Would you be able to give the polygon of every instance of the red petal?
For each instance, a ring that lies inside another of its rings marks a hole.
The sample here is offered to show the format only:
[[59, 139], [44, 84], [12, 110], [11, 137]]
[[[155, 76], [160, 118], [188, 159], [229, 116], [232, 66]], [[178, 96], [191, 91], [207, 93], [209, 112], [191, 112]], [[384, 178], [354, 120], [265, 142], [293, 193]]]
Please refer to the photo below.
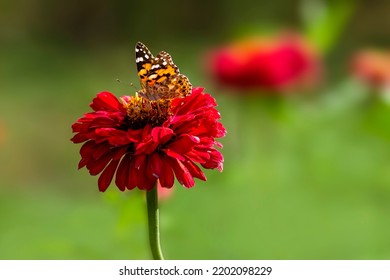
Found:
[[119, 160], [114, 160], [112, 161], [111, 161], [109, 165], [108, 165], [100, 176], [98, 182], [99, 189], [102, 193], [103, 192], [107, 189], [111, 182], [114, 175], [116, 169], [119, 163]]
[[146, 155], [144, 154], [140, 154], [142, 155], [139, 155], [134, 158], [135, 164], [135, 168], [139, 170], [141, 167], [141, 166], [145, 165]]
[[202, 163], [203, 163], [209, 160], [210, 158], [210, 154], [208, 153], [208, 149], [202, 150], [204, 149], [197, 149], [197, 147], [196, 146], [193, 150], [186, 154], [186, 156], [190, 159], [195, 162]]
[[142, 133], [142, 129], [137, 130], [133, 130], [129, 129], [126, 134], [127, 137], [129, 141], [134, 142], [139, 142], [141, 139]]
[[191, 173], [192, 177], [194, 177], [200, 179], [204, 181], [206, 181], [207, 178], [206, 177], [202, 171], [197, 165], [192, 162], [188, 160], [186, 161], [183, 162], [183, 163], [187, 168], [190, 173]]
[[123, 158], [118, 167], [116, 174], [116, 178], [115, 182], [118, 187], [121, 191], [124, 191], [128, 184], [129, 179], [130, 169], [131, 156], [130, 154], [126, 154]]
[[191, 150], [196, 143], [199, 143], [199, 138], [184, 134], [185, 135], [182, 135], [177, 139], [168, 145], [167, 144], [167, 149], [173, 151], [178, 154], [185, 154]]
[[160, 183], [162, 187], [166, 188], [170, 188], [173, 186], [174, 182], [174, 175], [172, 169], [169, 164], [169, 162], [165, 159], [163, 155], [159, 155], [158, 153], [153, 153], [155, 154], [152, 154], [150, 159], [152, 163], [152, 167], [154, 176], [158, 178]]
[[156, 127], [154, 128], [153, 129], [151, 133], [152, 137], [152, 138], [155, 143], [159, 143], [161, 145], [165, 144], [165, 143], [171, 139], [174, 134], [173, 130], [168, 128], [162, 127]]
[[94, 148], [96, 145], [94, 141], [89, 141], [85, 143], [81, 146], [80, 153], [81, 157], [85, 158], [86, 157], [90, 157], [92, 153]]
[[136, 155], [143, 154], [150, 154], [155, 151], [158, 146], [158, 143], [153, 142], [151, 138], [150, 140], [146, 142], [140, 143], [136, 146], [135, 153]]
[[179, 161], [175, 159], [171, 158], [167, 158], [167, 159], [170, 163], [173, 169], [177, 179], [178, 179], [179, 183], [188, 188], [189, 188], [193, 187], [195, 183], [193, 178], [187, 168]]
[[95, 144], [93, 148], [93, 151], [91, 157], [96, 160], [102, 157], [104, 154], [109, 153], [110, 148], [108, 144], [107, 143], [104, 143], [100, 144]]
[[84, 126], [84, 124], [77, 122], [73, 124], [72, 125], [72, 131], [73, 133], [80, 132]]
[[136, 158], [136, 161], [135, 166], [138, 170], [137, 183], [138, 188], [141, 189], [145, 190], [149, 190], [153, 188], [157, 179], [154, 175], [153, 177], [152, 165], [150, 160], [148, 156], [144, 155], [141, 155]]
[[152, 168], [152, 172], [153, 174], [156, 178], [160, 178], [163, 174], [163, 166], [164, 164], [160, 157], [161, 156], [157, 153], [154, 153], [150, 155], [150, 159]]
[[118, 100], [112, 93], [108, 92], [101, 92], [95, 97], [90, 105], [91, 108], [96, 111], [105, 110], [110, 111], [114, 111], [118, 110], [119, 107], [122, 106], [120, 102]]
[[170, 165], [168, 164], [164, 164], [163, 167], [164, 169], [163, 174], [159, 179], [160, 183], [163, 188], [172, 188], [172, 187], [174, 183], [174, 174], [172, 169]]
[[179, 160], [183, 160], [181, 161], [185, 160], [185, 158], [182, 154], [176, 153], [176, 152], [169, 149], [164, 149], [163, 152], [164, 150], [165, 154], [172, 158], [178, 159]]
[[110, 154], [106, 154], [99, 159], [100, 160], [93, 161], [89, 161], [87, 165], [89, 172], [93, 176], [98, 174], [103, 171], [103, 170], [112, 159], [112, 155]]
[[145, 171], [145, 176], [143, 184], [143, 188], [147, 190], [151, 190], [152, 188], [156, 186], [157, 178], [153, 173], [152, 162], [150, 156], [148, 156], [147, 159], [147, 163]]
[[127, 146], [123, 146], [123, 147], [117, 149], [112, 153], [114, 153], [113, 158], [113, 160], [119, 160], [128, 152], [128, 148]]
[[96, 136], [100, 138], [98, 139], [101, 141], [107, 141], [108, 139], [109, 144], [113, 146], [120, 146], [129, 144], [130, 142], [125, 131], [119, 130], [115, 128], [99, 128], [95, 130]]
[[211, 149], [209, 153], [210, 157], [210, 159], [203, 163], [201, 163], [202, 166], [207, 169], [212, 169], [216, 168], [220, 171], [222, 172], [223, 168], [223, 164], [224, 160], [223, 156], [219, 151], [215, 149]]
[[87, 158], [83, 158], [79, 161], [78, 168], [79, 169], [80, 169], [85, 166], [86, 166], [89, 161], [89, 159]]
[[89, 139], [85, 137], [85, 134], [81, 134], [79, 133], [77, 134], [73, 137], [71, 139], [72, 142], [76, 144], [84, 142], [88, 140]]
[[127, 185], [127, 189], [131, 190], [135, 188], [137, 186], [138, 182], [138, 176], [140, 176], [136, 167], [136, 161], [134, 157], [130, 157], [132, 158], [129, 158], [130, 163], [129, 170], [128, 180]]

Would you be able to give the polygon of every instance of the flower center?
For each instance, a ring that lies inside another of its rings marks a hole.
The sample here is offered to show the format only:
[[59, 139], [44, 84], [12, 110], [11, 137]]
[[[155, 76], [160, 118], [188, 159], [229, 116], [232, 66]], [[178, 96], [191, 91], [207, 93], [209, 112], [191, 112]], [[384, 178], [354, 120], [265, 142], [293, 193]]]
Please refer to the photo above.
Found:
[[139, 129], [145, 127], [148, 123], [153, 127], [162, 125], [167, 119], [170, 114], [169, 109], [170, 104], [171, 100], [167, 99], [149, 100], [142, 97], [136, 95], [125, 101], [124, 102], [124, 107], [126, 108], [128, 125], [133, 129]]

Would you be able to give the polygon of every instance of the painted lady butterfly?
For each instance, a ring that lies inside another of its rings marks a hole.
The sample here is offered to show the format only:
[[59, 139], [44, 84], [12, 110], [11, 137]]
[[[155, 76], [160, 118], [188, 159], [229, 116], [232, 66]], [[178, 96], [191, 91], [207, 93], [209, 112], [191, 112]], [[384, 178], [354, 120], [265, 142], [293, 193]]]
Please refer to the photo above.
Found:
[[150, 100], [166, 99], [170, 99], [178, 97], [183, 97], [189, 95], [191, 92], [192, 86], [187, 77], [179, 72], [178, 67], [174, 64], [171, 56], [167, 52], [161, 51], [155, 58], [144, 44], [138, 41], [135, 48], [137, 69], [142, 89], [137, 93], [141, 96]]

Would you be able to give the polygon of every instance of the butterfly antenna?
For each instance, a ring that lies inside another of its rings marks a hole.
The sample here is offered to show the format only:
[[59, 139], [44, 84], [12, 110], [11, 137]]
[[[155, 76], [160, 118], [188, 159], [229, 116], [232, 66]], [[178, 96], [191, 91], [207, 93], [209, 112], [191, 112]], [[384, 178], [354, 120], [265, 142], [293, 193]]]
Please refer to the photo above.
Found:
[[[137, 91], [140, 91], [138, 90], [140, 89], [135, 86], [134, 85], [131, 81], [130, 86], [131, 87]], [[122, 84], [121, 80], [117, 78], [116, 81], [117, 82], [121, 84]]]
[[136, 91], [139, 91], [139, 88], [133, 85], [135, 84], [131, 83], [130, 82], [130, 87], [134, 88]]

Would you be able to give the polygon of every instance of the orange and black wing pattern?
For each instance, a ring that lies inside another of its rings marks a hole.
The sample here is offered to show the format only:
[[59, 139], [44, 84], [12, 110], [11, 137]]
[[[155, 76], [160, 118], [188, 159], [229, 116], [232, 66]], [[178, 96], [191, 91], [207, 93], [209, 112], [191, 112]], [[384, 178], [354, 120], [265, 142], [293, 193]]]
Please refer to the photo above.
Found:
[[142, 42], [137, 42], [135, 49], [137, 70], [141, 85], [141, 90], [137, 92], [141, 96], [150, 100], [166, 99], [170, 99], [178, 97], [183, 97], [189, 95], [191, 92], [192, 86], [188, 79], [185, 75], [181, 74], [177, 66], [173, 62], [172, 57], [167, 52], [161, 51], [155, 58], [146, 46]]

